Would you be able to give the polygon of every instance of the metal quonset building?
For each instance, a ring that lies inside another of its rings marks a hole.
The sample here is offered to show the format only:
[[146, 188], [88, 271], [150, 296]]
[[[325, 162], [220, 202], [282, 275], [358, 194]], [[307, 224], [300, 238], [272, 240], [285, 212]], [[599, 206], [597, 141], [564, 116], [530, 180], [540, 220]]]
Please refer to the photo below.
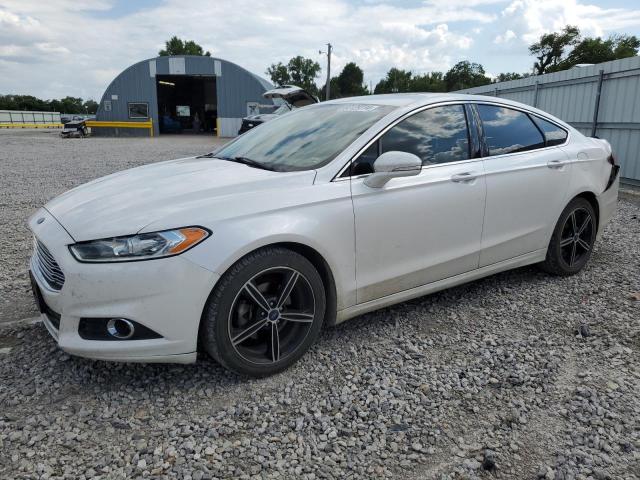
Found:
[[107, 88], [101, 100], [93, 127], [93, 134], [107, 136], [149, 136], [151, 128], [153, 135], [185, 131], [214, 133], [220, 136], [235, 136], [240, 128], [242, 117], [255, 112], [256, 106], [273, 103], [261, 97], [264, 92], [273, 87], [269, 82], [233, 63], [217, 58], [202, 56], [163, 56], [138, 62], [126, 69], [115, 78]]
[[565, 121], [586, 135], [594, 135], [608, 140], [612, 145], [616, 159], [621, 165], [621, 180], [626, 183], [640, 186], [640, 58], [637, 56], [598, 64], [572, 68], [568, 70], [461, 90], [460, 93], [491, 95], [502, 97], [534, 106], [550, 113]]

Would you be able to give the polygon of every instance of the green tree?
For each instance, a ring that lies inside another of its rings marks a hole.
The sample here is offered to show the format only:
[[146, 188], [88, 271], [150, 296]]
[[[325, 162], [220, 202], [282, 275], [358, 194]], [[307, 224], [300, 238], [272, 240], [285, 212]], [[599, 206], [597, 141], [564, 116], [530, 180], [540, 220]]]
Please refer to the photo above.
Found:
[[446, 85], [444, 81], [444, 74], [441, 72], [431, 72], [423, 75], [417, 75], [412, 78], [410, 84], [410, 92], [446, 92]]
[[613, 43], [614, 47], [613, 52], [616, 59], [626, 58], [638, 55], [640, 47], [640, 40], [636, 36], [621, 35], [609, 37]]
[[5, 110], [39, 111], [50, 111], [52, 110], [50, 102], [28, 95], [0, 95], [0, 109]]
[[468, 61], [461, 61], [455, 65], [445, 74], [444, 79], [446, 85], [447, 91], [452, 91], [484, 85], [491, 83], [491, 79], [485, 75], [485, 71], [482, 65], [477, 63], [472, 63]]
[[95, 101], [91, 99], [88, 100], [83, 103], [83, 109], [85, 113], [93, 115], [96, 114], [98, 107], [98, 103]]
[[537, 74], [543, 74], [553, 69], [560, 63], [563, 57], [565, 50], [579, 43], [580, 39], [580, 33], [578, 27], [568, 25], [560, 32], [556, 32], [542, 35], [537, 43], [532, 44], [529, 48], [530, 53], [535, 56], [537, 60], [534, 64], [534, 69]]
[[[364, 95], [370, 94], [368, 90], [363, 84], [363, 79], [364, 75], [362, 69], [353, 62], [350, 62], [344, 67], [339, 75], [331, 78], [331, 82], [330, 95], [331, 99]], [[320, 89], [321, 94], [326, 90], [326, 82]]]
[[205, 52], [202, 46], [191, 40], [184, 41], [176, 36], [172, 36], [171, 39], [165, 42], [165, 48], [158, 52], [159, 56], [186, 55], [207, 56], [211, 56], [210, 51]]
[[392, 93], [407, 92], [411, 91], [412, 72], [398, 69], [394, 67], [388, 71], [386, 77], [380, 80], [374, 89], [374, 94]]
[[[343, 96], [340, 90], [339, 82], [338, 81], [338, 77], [332, 77], [330, 81], [330, 99], [342, 98]], [[326, 83], [319, 88], [319, 95], [322, 96], [326, 90]]]
[[522, 74], [515, 72], [509, 72], [505, 73], [502, 73], [498, 74], [496, 78], [492, 81], [495, 83], [503, 82], [508, 81], [524, 78], [523, 74]]
[[268, 68], [266, 72], [269, 76], [273, 84], [277, 86], [284, 85], [290, 83], [290, 76], [286, 65], [279, 62], [277, 64], [273, 64]]
[[318, 89], [315, 80], [319, 73], [321, 68], [318, 62], [311, 59], [300, 56], [296, 56], [289, 61], [287, 67], [290, 77], [291, 83], [304, 89], [314, 95], [318, 95]]
[[604, 40], [600, 37], [594, 38], [589, 37], [585, 38], [579, 43], [575, 47], [567, 56], [564, 60], [560, 62], [554, 70], [561, 70], [571, 68], [576, 65], [586, 63], [594, 64], [633, 56], [637, 55], [640, 47], [640, 41], [636, 36], [620, 35], [618, 36], [612, 36]]
[[76, 97], [69, 97], [69, 96], [59, 100], [50, 100], [51, 110], [56, 111], [63, 113], [75, 114], [76, 113], [84, 113], [83, 104], [83, 99]]
[[337, 78], [337, 85], [339, 90], [340, 96], [345, 97], [364, 95], [368, 93], [367, 89], [363, 85], [364, 75], [362, 69], [353, 62], [349, 62], [345, 66]]
[[86, 113], [95, 114], [99, 105], [93, 100], [84, 101], [80, 98], [68, 96], [62, 99], [44, 100], [28, 95], [0, 95], [0, 110], [38, 111], [55, 111], [63, 113]]
[[314, 95], [318, 95], [318, 89], [315, 80], [320, 71], [320, 64], [311, 59], [297, 56], [290, 59], [286, 65], [280, 62], [271, 65], [266, 72], [269, 76], [275, 85], [293, 84], [302, 88]]

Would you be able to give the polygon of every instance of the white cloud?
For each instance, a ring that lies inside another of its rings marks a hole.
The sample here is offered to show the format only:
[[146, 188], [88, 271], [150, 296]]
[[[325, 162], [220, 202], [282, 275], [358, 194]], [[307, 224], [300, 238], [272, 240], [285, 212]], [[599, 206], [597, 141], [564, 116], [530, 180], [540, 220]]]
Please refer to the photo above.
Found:
[[566, 25], [577, 25], [584, 35], [595, 36], [601, 36], [613, 31], [633, 29], [637, 32], [640, 22], [640, 9], [618, 8], [604, 8], [596, 5], [586, 4], [577, 0], [514, 0], [502, 11], [501, 22], [506, 22], [513, 31], [528, 44], [535, 42], [542, 34], [562, 29]]
[[516, 38], [517, 37], [515, 33], [511, 30], [507, 30], [502, 34], [497, 35], [494, 39], [494, 43], [499, 44], [507, 43]]
[[[491, 71], [523, 71], [531, 61], [525, 46], [544, 32], [560, 28], [567, 23], [578, 24], [588, 34], [622, 30], [637, 34], [640, 23], [640, 8], [608, 9], [584, 4], [581, 0], [426, 0], [417, 6], [403, 7], [390, 0], [382, 0], [353, 4], [346, 0], [300, 0], [283, 4], [265, 0], [189, 0], [164, 0], [155, 7], [142, 9], [116, 18], [108, 15], [114, 0], [56, 0], [0, 0], [0, 93], [26, 93], [49, 98], [69, 95], [99, 98], [113, 77], [129, 65], [155, 55], [171, 35], [195, 40], [214, 55], [234, 62], [262, 76], [269, 64], [300, 54], [316, 60], [324, 67], [325, 56], [318, 53], [330, 41], [334, 46], [332, 72], [338, 72], [348, 61], [355, 61], [365, 70], [365, 80], [376, 82], [393, 66], [421, 73], [434, 70], [445, 70], [459, 60], [468, 59], [482, 63]], [[490, 46], [492, 40], [500, 44], [500, 56]], [[318, 84], [324, 83], [324, 73], [318, 77]]]

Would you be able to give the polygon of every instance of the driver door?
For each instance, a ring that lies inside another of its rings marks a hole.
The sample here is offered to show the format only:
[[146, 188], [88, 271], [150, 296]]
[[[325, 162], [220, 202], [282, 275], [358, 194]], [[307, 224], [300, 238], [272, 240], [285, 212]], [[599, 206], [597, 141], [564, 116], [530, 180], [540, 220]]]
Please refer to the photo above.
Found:
[[[470, 271], [478, 268], [486, 193], [483, 164], [476, 146], [478, 136], [470, 136], [464, 105], [444, 105], [429, 108], [403, 119], [372, 144], [352, 165], [351, 187], [355, 220], [357, 303], [362, 303]], [[392, 179], [381, 188], [371, 188], [364, 184], [364, 174], [372, 171], [373, 158], [387, 151], [402, 151], [417, 154], [423, 161], [422, 172], [415, 176]]]

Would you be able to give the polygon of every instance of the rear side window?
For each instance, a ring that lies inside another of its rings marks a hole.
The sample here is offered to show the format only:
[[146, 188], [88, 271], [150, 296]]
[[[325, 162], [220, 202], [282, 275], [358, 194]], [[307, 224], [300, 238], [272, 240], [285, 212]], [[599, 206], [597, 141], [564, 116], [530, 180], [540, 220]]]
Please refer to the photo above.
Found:
[[400, 151], [412, 153], [421, 158], [423, 165], [429, 165], [445, 163], [469, 159], [469, 143], [466, 119], [463, 105], [450, 105], [431, 108], [415, 114], [401, 122], [381, 137], [381, 153], [392, 151]]
[[548, 146], [559, 145], [563, 144], [566, 140], [567, 136], [567, 132], [560, 127], [550, 122], [536, 116], [532, 115], [531, 117], [543, 133], [545, 137], [547, 147]]
[[482, 121], [484, 133], [489, 150], [491, 156], [520, 152], [545, 147], [545, 141], [539, 129], [534, 125], [529, 116], [522, 112], [508, 108], [490, 105], [479, 104], [477, 107], [479, 115]]

